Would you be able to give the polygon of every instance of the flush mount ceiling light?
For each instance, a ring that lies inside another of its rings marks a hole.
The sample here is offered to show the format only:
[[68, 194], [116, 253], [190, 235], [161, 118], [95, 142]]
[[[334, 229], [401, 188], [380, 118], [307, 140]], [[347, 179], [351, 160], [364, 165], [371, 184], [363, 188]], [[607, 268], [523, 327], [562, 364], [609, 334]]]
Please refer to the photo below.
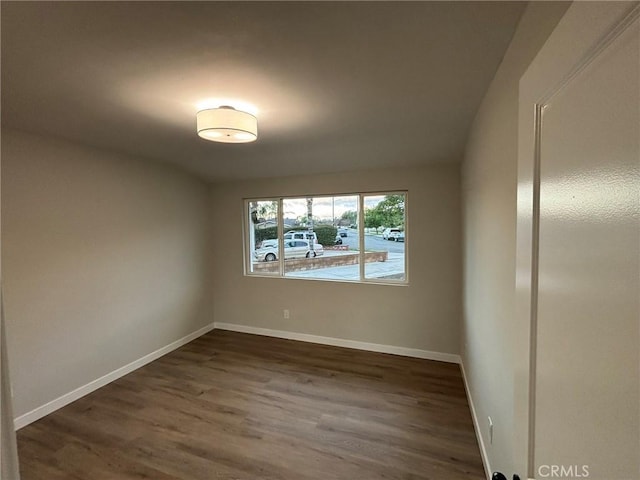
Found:
[[226, 143], [245, 143], [257, 140], [257, 118], [253, 115], [247, 112], [241, 111], [229, 106], [221, 106], [216, 108], [205, 109], [197, 112], [197, 132], [200, 137], [207, 140]]

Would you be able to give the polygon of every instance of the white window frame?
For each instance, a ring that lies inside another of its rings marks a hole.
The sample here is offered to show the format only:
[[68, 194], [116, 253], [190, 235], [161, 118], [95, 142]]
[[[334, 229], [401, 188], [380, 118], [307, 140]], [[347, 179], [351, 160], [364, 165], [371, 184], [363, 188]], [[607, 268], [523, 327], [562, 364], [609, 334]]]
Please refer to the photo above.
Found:
[[[343, 283], [355, 283], [402, 286], [409, 286], [409, 224], [408, 220], [409, 204], [409, 190], [389, 190], [389, 191], [355, 192], [324, 194], [312, 194], [243, 198], [243, 245], [244, 275], [252, 277], [277, 279], [323, 281]], [[354, 280], [323, 278], [308, 278], [285, 275], [285, 264], [284, 255], [278, 255], [278, 272], [270, 273], [251, 272], [252, 258], [252, 252], [249, 247], [251, 222], [249, 211], [249, 205], [253, 202], [277, 201], [278, 211], [277, 217], [278, 245], [279, 252], [284, 252], [284, 221], [283, 204], [285, 200], [305, 198], [357, 196], [358, 220], [357, 224], [359, 239], [359, 279]], [[404, 279], [398, 280], [392, 279], [366, 278], [365, 274], [364, 197], [373, 196], [401, 195], [405, 197], [404, 210], [404, 229], [405, 235], [404, 266]]]

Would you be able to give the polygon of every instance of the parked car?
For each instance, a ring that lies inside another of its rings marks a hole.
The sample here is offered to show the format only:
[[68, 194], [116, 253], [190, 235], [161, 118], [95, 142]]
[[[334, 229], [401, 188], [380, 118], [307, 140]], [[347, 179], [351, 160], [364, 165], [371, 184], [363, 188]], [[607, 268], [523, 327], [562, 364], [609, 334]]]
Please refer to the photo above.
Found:
[[313, 243], [313, 250], [317, 254], [313, 256], [320, 256], [324, 254], [324, 249], [322, 245], [318, 243], [317, 236], [315, 232], [302, 231], [290, 231], [285, 233], [284, 238], [285, 241], [295, 239], [303, 239]]
[[323, 245], [318, 243], [314, 243], [313, 246], [313, 252], [314, 252], [312, 256], [314, 257], [321, 256], [324, 254], [324, 249]]
[[347, 237], [348, 235], [348, 229], [345, 227], [342, 227], [338, 228], [338, 235], [341, 237]]
[[[324, 251], [322, 245], [318, 244], [312, 244], [307, 240], [294, 240], [290, 239], [284, 241], [284, 260], [294, 258], [312, 258], [318, 256], [323, 255]], [[262, 247], [254, 251], [253, 256], [256, 261], [274, 261], [278, 259], [279, 255], [279, 248], [276, 246], [275, 248], [271, 247]]]
[[[383, 239], [388, 240], [396, 241], [398, 237], [401, 233], [403, 233], [399, 228], [386, 228], [383, 232], [382, 237]], [[403, 240], [401, 241], [404, 241], [404, 233], [403, 235]]]
[[263, 240], [260, 245], [259, 248], [277, 248], [278, 246], [278, 240], [276, 239], [266, 239], [268, 240]]

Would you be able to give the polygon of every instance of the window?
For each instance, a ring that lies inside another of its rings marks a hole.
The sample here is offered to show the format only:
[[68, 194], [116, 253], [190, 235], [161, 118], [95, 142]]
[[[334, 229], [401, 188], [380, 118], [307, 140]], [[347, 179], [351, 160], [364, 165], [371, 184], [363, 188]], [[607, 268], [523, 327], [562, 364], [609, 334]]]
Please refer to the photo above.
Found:
[[252, 275], [328, 280], [403, 284], [407, 283], [406, 192], [384, 192], [372, 194], [358, 194], [260, 199], [245, 200], [246, 219], [245, 224], [245, 274]]
[[365, 252], [374, 252], [379, 256], [381, 251], [386, 258], [381, 262], [374, 258], [365, 263], [364, 273], [365, 279], [405, 280], [406, 276], [405, 271], [405, 214], [406, 194], [402, 193], [397, 194], [375, 195], [363, 195], [364, 213], [364, 246]]

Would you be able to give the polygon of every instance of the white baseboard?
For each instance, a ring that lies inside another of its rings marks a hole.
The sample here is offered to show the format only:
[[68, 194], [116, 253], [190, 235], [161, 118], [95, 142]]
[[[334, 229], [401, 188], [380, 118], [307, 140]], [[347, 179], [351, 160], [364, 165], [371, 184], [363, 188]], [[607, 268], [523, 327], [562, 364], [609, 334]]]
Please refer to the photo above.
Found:
[[159, 358], [214, 329], [214, 324], [212, 323], [186, 336], [167, 345], [105, 375], [89, 383], [59, 397], [41, 406], [14, 419], [15, 428], [19, 429], [73, 402], [107, 384], [112, 382], [125, 375]]
[[215, 329], [225, 330], [300, 341], [319, 344], [383, 353], [454, 363], [460, 363], [460, 356], [455, 354], [446, 353], [388, 345], [363, 342], [351, 340], [285, 331], [269, 329], [229, 323], [215, 322]]
[[490, 480], [492, 472], [487, 452], [481, 432], [480, 425], [476, 412], [468, 382], [464, 366], [464, 363], [461, 359], [460, 363], [464, 384], [465, 389], [472, 416], [475, 431], [480, 450], [482, 460], [487, 480]]

